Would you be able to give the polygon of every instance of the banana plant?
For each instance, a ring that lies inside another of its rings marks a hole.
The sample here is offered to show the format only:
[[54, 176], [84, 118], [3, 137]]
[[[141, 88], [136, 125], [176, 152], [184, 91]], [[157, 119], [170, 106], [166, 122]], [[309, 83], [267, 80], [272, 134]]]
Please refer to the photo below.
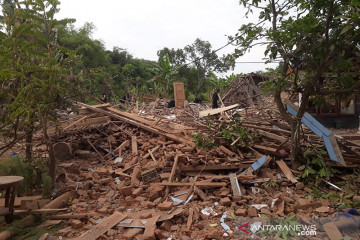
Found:
[[160, 57], [159, 58], [158, 63], [155, 65], [153, 69], [150, 69], [154, 72], [155, 76], [148, 82], [152, 82], [155, 92], [160, 93], [167, 97], [168, 97], [172, 96], [173, 92], [173, 87], [172, 83], [176, 80], [176, 76], [178, 75], [178, 66], [172, 66], [170, 62], [168, 54], [164, 55], [166, 56]]

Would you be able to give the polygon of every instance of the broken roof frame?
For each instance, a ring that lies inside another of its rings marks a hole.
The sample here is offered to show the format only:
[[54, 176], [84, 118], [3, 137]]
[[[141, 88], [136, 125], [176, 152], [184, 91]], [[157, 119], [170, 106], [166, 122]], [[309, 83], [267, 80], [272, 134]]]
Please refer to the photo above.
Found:
[[[334, 135], [331, 131], [326, 128], [318, 121], [312, 116], [309, 113], [305, 112], [305, 113], [301, 119], [301, 122], [318, 136], [322, 138], [323, 140], [328, 153], [331, 160], [340, 164], [344, 166], [346, 166], [346, 164], [344, 160]], [[296, 105], [289, 100], [286, 100], [287, 111], [295, 117], [296, 117], [297, 113], [299, 109]]]

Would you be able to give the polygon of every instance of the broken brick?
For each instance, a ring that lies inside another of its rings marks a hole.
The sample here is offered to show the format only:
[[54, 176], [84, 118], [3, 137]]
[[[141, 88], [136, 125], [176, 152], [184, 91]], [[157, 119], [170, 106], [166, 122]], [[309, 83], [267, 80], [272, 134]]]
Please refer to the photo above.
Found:
[[100, 179], [99, 183], [100, 181], [100, 184], [104, 185], [109, 183], [112, 182], [112, 178], [110, 177], [111, 178], [106, 178]]
[[142, 233], [143, 231], [143, 229], [139, 228], [130, 228], [132, 229], [128, 229], [122, 236], [123, 239], [126, 240], [131, 240], [135, 239], [135, 238], [137, 235]]
[[172, 224], [169, 220], [167, 220], [163, 222], [160, 226], [160, 228], [164, 230], [169, 231], [171, 230]]
[[160, 229], [156, 229], [155, 232], [156, 237], [159, 239], [165, 239], [166, 237], [162, 232]]
[[248, 210], [248, 217], [258, 217], [257, 209], [252, 207], [249, 207]]
[[246, 216], [247, 210], [245, 209], [240, 208], [236, 210], [235, 213], [236, 216], [244, 216], [242, 217]]
[[84, 223], [79, 220], [72, 220], [70, 223], [71, 227], [74, 229], [79, 229], [83, 227], [84, 225]]
[[219, 202], [221, 205], [230, 207], [232, 202], [231, 201], [228, 197], [224, 197], [226, 198], [222, 198]]
[[126, 186], [128, 187], [123, 187], [119, 189], [122, 195], [125, 196], [130, 196], [132, 195], [132, 191], [133, 187], [131, 186]]
[[158, 205], [159, 210], [165, 211], [170, 210], [172, 209], [173, 203], [171, 202], [163, 202]]
[[142, 188], [138, 188], [136, 189], [132, 192], [132, 196], [135, 197], [139, 196], [142, 192], [144, 190]]

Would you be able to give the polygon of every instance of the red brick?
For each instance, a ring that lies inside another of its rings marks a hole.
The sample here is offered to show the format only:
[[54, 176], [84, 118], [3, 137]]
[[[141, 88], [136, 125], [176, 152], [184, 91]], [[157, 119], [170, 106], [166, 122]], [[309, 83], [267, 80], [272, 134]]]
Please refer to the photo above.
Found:
[[143, 231], [143, 229], [137, 228], [131, 228], [133, 229], [128, 229], [122, 236], [123, 239], [127, 240], [131, 240], [135, 239], [135, 238], [137, 235], [142, 233]]
[[173, 209], [172, 208], [173, 203], [171, 202], [163, 202], [158, 205], [159, 210], [165, 211]]
[[139, 196], [142, 192], [144, 190], [142, 188], [138, 188], [136, 189], [132, 192], [132, 196], [135, 197]]
[[156, 229], [155, 232], [156, 237], [159, 239], [166, 239], [166, 237], [162, 232], [160, 229]]
[[258, 217], [257, 209], [252, 207], [248, 208], [248, 217]]
[[172, 224], [169, 220], [167, 220], [163, 222], [160, 226], [160, 228], [164, 230], [169, 231], [171, 230]]
[[83, 227], [84, 225], [84, 223], [78, 220], [72, 220], [70, 223], [72, 228], [74, 229], [78, 229]]
[[226, 198], [222, 198], [219, 202], [221, 205], [230, 207], [232, 202], [231, 201], [228, 197], [224, 197]]
[[104, 178], [99, 181], [101, 183], [99, 184], [105, 185], [103, 184], [107, 184], [111, 182], [112, 182], [112, 178], [111, 177], [109, 178]]
[[132, 191], [133, 187], [131, 186], [126, 186], [128, 187], [124, 187], [120, 188], [120, 191], [122, 195], [126, 196], [130, 196], [132, 195]]
[[247, 210], [246, 209], [242, 209], [240, 208], [235, 211], [235, 215], [240, 216], [244, 216], [242, 217], [246, 216], [247, 212]]

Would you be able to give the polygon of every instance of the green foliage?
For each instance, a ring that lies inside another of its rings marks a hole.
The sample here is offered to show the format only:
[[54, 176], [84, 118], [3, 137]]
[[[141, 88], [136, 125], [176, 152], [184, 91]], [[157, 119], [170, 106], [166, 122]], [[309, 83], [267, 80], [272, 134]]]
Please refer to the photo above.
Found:
[[232, 78], [221, 79], [223, 78], [218, 78], [213, 72], [209, 72], [209, 83], [212, 89], [220, 89], [220, 93], [222, 93], [229, 85], [231, 81], [229, 80]]
[[52, 189], [52, 178], [46, 174], [44, 172], [41, 177], [42, 181], [42, 196], [44, 199], [49, 198], [51, 197]]
[[216, 146], [212, 139], [211, 139], [207, 137], [202, 134], [197, 133], [193, 133], [194, 142], [196, 145], [198, 147], [202, 149], [207, 151], [210, 150]]
[[[32, 160], [34, 161], [25, 160], [19, 157], [14, 157], [0, 161], [0, 176], [7, 176], [11, 175], [24, 177], [24, 179], [19, 186], [18, 191], [19, 195], [30, 195], [34, 193], [38, 188], [43, 187], [43, 196], [47, 196], [52, 189], [52, 184], [51, 179], [46, 173], [46, 169], [41, 159]], [[50, 179], [50, 185], [49, 182], [49, 177]]]
[[272, 226], [278, 225], [283, 226], [287, 226], [289, 227], [281, 228], [280, 230], [273, 228], [275, 229], [264, 230], [266, 229], [256, 232], [259, 234], [263, 234], [267, 236], [267, 237], [272, 236], [273, 236], [275, 231], [276, 231], [275, 237], [277, 237], [286, 240], [290, 239], [293, 237], [297, 237], [299, 233], [295, 231], [291, 229], [290, 230], [290, 226], [294, 229], [296, 225], [300, 225], [300, 223], [295, 220], [296, 216], [297, 215], [293, 215], [290, 217], [285, 218], [269, 219], [268, 225], [274, 225]]
[[302, 173], [301, 177], [305, 182], [309, 182], [318, 183], [323, 179], [328, 179], [333, 176], [333, 171], [331, 167], [325, 164], [323, 157], [326, 153], [325, 151], [319, 149], [313, 148], [312, 150], [308, 150], [304, 152], [304, 156], [306, 160], [307, 161], [305, 165], [301, 167]]
[[243, 145], [247, 148], [252, 141], [253, 139], [251, 132], [246, 128], [242, 127], [242, 122], [240, 118], [241, 116], [238, 114], [234, 114], [230, 119], [230, 123], [222, 122], [221, 121], [220, 128], [219, 126], [221, 136], [230, 144], [239, 138], [235, 146], [239, 146]]
[[172, 65], [169, 58], [168, 54], [164, 54], [166, 55], [160, 55], [159, 58], [158, 63], [153, 66], [152, 70], [155, 74], [154, 78], [148, 81], [150, 83], [150, 87], [154, 90], [157, 95], [161, 95], [161, 96], [170, 98], [173, 97], [173, 82], [177, 80], [178, 80], [178, 67]]
[[[37, 240], [45, 233], [49, 233], [49, 235], [55, 235], [59, 234], [57, 232], [67, 226], [65, 225], [67, 224], [61, 223], [55, 226], [46, 227], [44, 228], [39, 228], [35, 226], [37, 225], [32, 225], [25, 227], [20, 225], [16, 222], [13, 223], [9, 225], [8, 225], [2, 229], [3, 231], [7, 230], [12, 232], [14, 234], [13, 235], [12, 239], [25, 240]], [[36, 224], [39, 225], [47, 220], [45, 219], [47, 218], [42, 218], [38, 216], [36, 216]]]
[[260, 184], [264, 187], [269, 187], [267, 186], [272, 187], [273, 187], [277, 189], [278, 191], [280, 187], [279, 181], [275, 180], [271, 180], [267, 182]]
[[[13, 12], [4, 11], [4, 17], [0, 24], [1, 33], [0, 36], [0, 84], [3, 88], [0, 92], [0, 101], [4, 107], [0, 119], [0, 125], [4, 131], [4, 134], [11, 139], [21, 139], [18, 133], [22, 131], [27, 132], [34, 127], [34, 122], [41, 120], [52, 120], [56, 118], [56, 109], [64, 109], [72, 105], [66, 96], [79, 96], [81, 91], [79, 76], [72, 72], [74, 66], [76, 66], [78, 59], [74, 52], [60, 46], [57, 41], [57, 27], [74, 21], [70, 19], [59, 20], [55, 19], [55, 14], [58, 10], [59, 1], [41, 1], [29, 0], [17, 4], [18, 8], [13, 9]], [[65, 53], [68, 57], [64, 59]]]

